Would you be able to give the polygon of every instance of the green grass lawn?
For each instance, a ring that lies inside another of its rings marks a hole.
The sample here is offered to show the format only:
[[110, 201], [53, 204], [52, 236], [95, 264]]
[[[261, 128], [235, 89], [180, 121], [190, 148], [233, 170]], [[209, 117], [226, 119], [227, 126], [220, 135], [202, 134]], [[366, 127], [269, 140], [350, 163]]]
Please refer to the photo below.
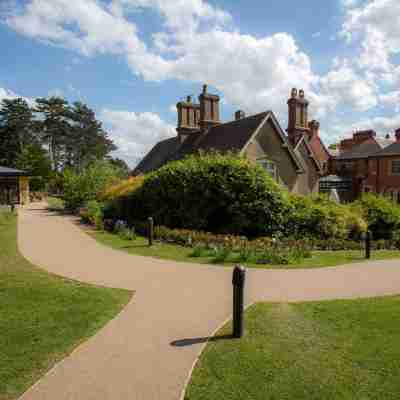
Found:
[[97, 287], [54, 276], [33, 266], [20, 255], [17, 248], [16, 233], [16, 216], [0, 211], [0, 400], [15, 399], [58, 361], [68, 354], [79, 344], [92, 335], [118, 313], [131, 297], [132, 293], [124, 290]]
[[[311, 258], [304, 259], [299, 264], [279, 265], [264, 265], [241, 262], [236, 254], [231, 255], [225, 260], [217, 259], [211, 256], [194, 257], [190, 255], [194, 252], [192, 248], [171, 244], [162, 244], [157, 242], [149, 248], [147, 239], [139, 236], [133, 242], [122, 238], [115, 234], [99, 231], [89, 230], [88, 232], [98, 241], [113, 248], [123, 250], [133, 254], [148, 256], [171, 260], [206, 264], [233, 265], [238, 263], [243, 264], [249, 267], [260, 268], [282, 268], [286, 269], [326, 267], [351, 263], [365, 261], [365, 255], [363, 251], [318, 251], [314, 252]], [[371, 260], [382, 260], [387, 259], [400, 258], [400, 251], [379, 250], [372, 252]]]
[[245, 313], [245, 336], [241, 339], [223, 338], [232, 331], [230, 323], [224, 327], [213, 341], [208, 343], [195, 369], [184, 400], [321, 400], [384, 400], [400, 398], [400, 296], [373, 299], [283, 304], [256, 304]]

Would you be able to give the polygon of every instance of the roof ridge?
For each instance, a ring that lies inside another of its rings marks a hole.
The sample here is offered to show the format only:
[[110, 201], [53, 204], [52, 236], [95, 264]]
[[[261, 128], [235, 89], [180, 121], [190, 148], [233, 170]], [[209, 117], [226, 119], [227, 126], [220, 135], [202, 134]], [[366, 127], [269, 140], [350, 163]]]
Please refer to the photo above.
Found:
[[272, 111], [268, 110], [259, 113], [250, 115], [236, 120], [236, 119], [218, 124], [219, 125], [214, 125], [208, 130], [210, 130], [215, 127], [218, 127], [235, 123], [238, 123], [245, 120], [252, 118], [259, 117], [263, 115], [267, 116], [266, 115]]

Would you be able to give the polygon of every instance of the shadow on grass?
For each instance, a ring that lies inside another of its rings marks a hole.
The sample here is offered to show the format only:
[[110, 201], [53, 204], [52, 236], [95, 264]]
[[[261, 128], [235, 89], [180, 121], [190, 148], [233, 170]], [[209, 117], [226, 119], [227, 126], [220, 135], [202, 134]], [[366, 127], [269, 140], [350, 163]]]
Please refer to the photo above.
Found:
[[205, 343], [210, 342], [214, 342], [222, 340], [230, 340], [235, 338], [231, 335], [221, 335], [219, 336], [191, 338], [188, 338], [177, 340], [171, 342], [170, 345], [176, 347], [182, 347], [191, 346], [197, 344]]

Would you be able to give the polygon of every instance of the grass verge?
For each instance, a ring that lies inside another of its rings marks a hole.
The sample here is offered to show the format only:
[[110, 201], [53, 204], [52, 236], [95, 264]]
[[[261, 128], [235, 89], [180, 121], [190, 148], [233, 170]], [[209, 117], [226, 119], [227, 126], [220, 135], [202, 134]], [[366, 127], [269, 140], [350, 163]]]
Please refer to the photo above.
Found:
[[71, 352], [74, 348], [101, 328], [124, 307], [133, 294], [124, 290], [104, 288], [81, 283], [51, 275], [33, 266], [19, 254], [17, 247], [17, 231], [16, 216], [9, 213], [0, 212], [0, 333], [0, 400], [8, 400], [16, 398], [36, 381], [57, 362]]
[[[115, 234], [101, 231], [87, 230], [93, 237], [100, 242], [115, 249], [127, 251], [128, 253], [165, 259], [179, 261], [204, 264], [233, 265], [238, 263], [243, 264], [249, 267], [258, 268], [289, 269], [312, 268], [328, 267], [333, 266], [365, 261], [365, 254], [361, 251], [319, 251], [313, 252], [312, 257], [304, 259], [300, 262], [295, 264], [275, 265], [244, 262], [235, 254], [230, 254], [226, 259], [209, 255], [205, 253], [195, 257], [193, 255], [194, 252], [192, 248], [171, 244], [166, 244], [157, 242], [149, 248], [147, 239], [139, 236], [134, 240], [126, 240]], [[400, 251], [384, 250], [372, 251], [371, 260], [380, 260], [400, 258]]]
[[246, 332], [243, 339], [227, 339], [226, 335], [231, 332], [231, 324], [226, 325], [207, 346], [196, 366], [184, 400], [273, 400], [295, 400], [331, 399], [340, 400], [367, 399], [386, 400], [399, 398], [400, 388], [400, 320], [398, 316], [400, 296], [382, 298], [355, 300], [282, 304], [257, 304], [246, 311], [245, 322]]

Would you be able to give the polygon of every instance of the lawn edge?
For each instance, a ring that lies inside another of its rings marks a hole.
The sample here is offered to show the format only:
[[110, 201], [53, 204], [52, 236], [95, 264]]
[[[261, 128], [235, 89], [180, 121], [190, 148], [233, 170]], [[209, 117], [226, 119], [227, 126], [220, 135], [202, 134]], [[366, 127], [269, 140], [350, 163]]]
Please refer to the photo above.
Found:
[[[185, 398], [186, 392], [191, 380], [193, 373], [202, 354], [209, 343], [210, 339], [214, 337], [218, 331], [219, 331], [227, 324], [232, 320], [232, 316], [229, 316], [222, 322], [218, 325], [216, 329], [210, 334], [206, 342], [203, 343], [196, 356], [189, 371], [184, 383], [179, 400], [184, 400]], [[244, 313], [250, 308], [258, 303], [254, 301], [250, 303], [244, 307]]]
[[20, 256], [29, 264], [32, 269], [58, 279], [79, 284], [83, 284], [95, 288], [102, 288], [112, 290], [118, 290], [127, 292], [129, 294], [129, 298], [125, 305], [124, 303], [120, 310], [111, 318], [106, 320], [104, 324], [92, 334], [83, 337], [70, 347], [60, 359], [51, 364], [47, 370], [31, 385], [28, 388], [17, 395], [16, 400], [20, 399], [37, 385], [64, 361], [83, 346], [90, 340], [102, 331], [114, 320], [119, 317], [122, 313], [134, 300], [136, 290], [131, 290], [122, 288], [114, 287], [86, 282], [70, 278], [50, 272], [45, 268], [34, 263], [30, 259], [26, 257], [20, 249], [19, 242], [19, 216], [17, 212], [15, 216], [16, 222], [16, 240], [17, 250]]

